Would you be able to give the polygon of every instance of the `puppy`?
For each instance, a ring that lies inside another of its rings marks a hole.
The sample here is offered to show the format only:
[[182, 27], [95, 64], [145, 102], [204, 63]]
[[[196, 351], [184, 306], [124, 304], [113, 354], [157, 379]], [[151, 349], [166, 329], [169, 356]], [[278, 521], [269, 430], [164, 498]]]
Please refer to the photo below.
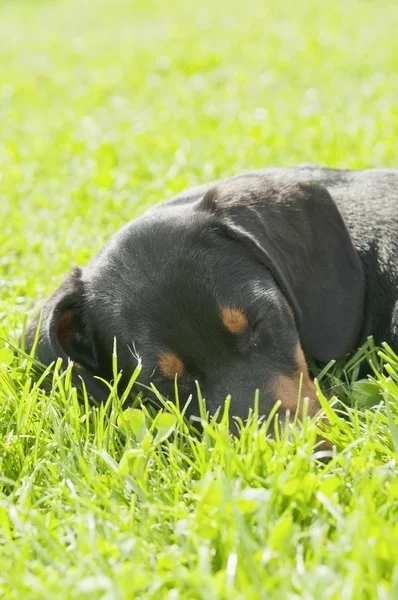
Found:
[[[99, 401], [106, 399], [109, 390], [97, 377], [112, 381], [112, 349], [116, 337], [119, 367], [122, 371], [120, 393], [124, 390], [137, 363], [137, 353], [142, 359], [141, 384], [153, 383], [164, 396], [173, 398], [176, 376], [181, 402], [193, 394], [189, 414], [197, 414], [196, 380], [211, 413], [231, 394], [231, 415], [246, 419], [257, 389], [261, 414], [267, 416], [278, 398], [282, 411], [296, 412], [300, 397], [309, 397], [309, 415], [314, 415], [319, 407], [314, 387], [309, 375], [305, 356], [324, 362], [342, 357], [373, 335], [377, 344], [385, 340], [398, 351], [397, 299], [398, 295], [398, 170], [379, 169], [358, 171], [344, 171], [304, 166], [251, 172], [189, 190], [153, 208], [118, 231], [84, 269], [75, 268], [43, 307], [36, 357], [46, 366], [59, 357], [72, 363], [76, 385], [83, 380], [90, 394]], [[31, 348], [39, 321], [37, 317], [28, 329], [27, 344]]]

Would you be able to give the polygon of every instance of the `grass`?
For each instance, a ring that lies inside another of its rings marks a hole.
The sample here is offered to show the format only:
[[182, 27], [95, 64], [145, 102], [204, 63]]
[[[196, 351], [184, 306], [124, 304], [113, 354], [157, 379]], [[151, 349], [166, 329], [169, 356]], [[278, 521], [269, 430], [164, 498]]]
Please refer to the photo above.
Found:
[[[187, 186], [251, 168], [310, 161], [336, 167], [397, 166], [398, 125], [398, 38], [396, 31], [398, 5], [391, 1], [337, 0], [333, 3], [236, 0], [213, 2], [98, 0], [0, 1], [0, 283], [0, 338], [14, 343], [34, 305], [57, 286], [71, 265], [84, 264], [115, 229], [150, 205]], [[228, 437], [228, 410], [218, 425], [204, 414], [204, 432], [199, 436], [187, 428], [179, 411], [167, 402], [159, 416], [137, 407], [124, 412], [113, 392], [107, 406], [94, 409], [79, 403], [68, 374], [54, 373], [51, 391], [40, 391], [24, 358], [15, 358], [4, 340], [0, 347], [0, 597], [7, 599], [231, 599], [380, 600], [398, 598], [398, 358], [386, 347], [379, 353], [371, 344], [349, 362], [335, 365], [320, 374], [321, 400], [331, 423], [306, 422], [302, 431], [287, 430], [272, 440], [266, 437], [267, 423], [258, 423], [255, 413], [238, 440]], [[321, 428], [337, 448], [329, 464], [321, 464], [314, 444]], [[368, 381], [357, 380], [360, 359], [373, 361], [374, 377]]]

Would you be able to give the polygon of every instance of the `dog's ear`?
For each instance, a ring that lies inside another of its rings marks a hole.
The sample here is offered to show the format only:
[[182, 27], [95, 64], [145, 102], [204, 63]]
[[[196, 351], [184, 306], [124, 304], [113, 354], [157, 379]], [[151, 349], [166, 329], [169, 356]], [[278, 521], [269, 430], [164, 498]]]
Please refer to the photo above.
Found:
[[362, 265], [341, 215], [328, 191], [322, 186], [312, 183], [289, 183], [249, 178], [218, 185], [207, 192], [197, 206], [203, 210], [212, 212], [226, 232], [246, 244], [257, 257], [269, 270], [284, 294], [295, 314], [301, 342], [306, 352], [314, 358], [325, 362], [343, 355], [355, 346], [359, 335], [363, 313], [364, 291], [364, 277]]
[[[41, 312], [28, 328], [26, 336], [26, 348], [29, 353], [38, 334], [35, 356], [41, 363], [47, 366], [61, 357], [66, 367], [69, 361], [73, 361], [73, 379], [77, 386], [81, 384], [80, 377], [84, 382], [88, 391], [96, 400], [103, 401], [108, 394], [106, 386], [93, 376], [98, 370], [98, 359], [91, 328], [87, 317], [84, 284], [81, 278], [81, 269], [76, 268], [69, 275], [54, 294], [45, 304]], [[37, 333], [38, 324], [41, 330]]]

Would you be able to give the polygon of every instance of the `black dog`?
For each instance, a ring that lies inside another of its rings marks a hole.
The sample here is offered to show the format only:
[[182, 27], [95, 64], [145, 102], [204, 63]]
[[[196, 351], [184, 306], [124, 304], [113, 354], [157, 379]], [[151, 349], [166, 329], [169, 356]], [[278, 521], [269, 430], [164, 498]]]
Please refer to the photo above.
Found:
[[[266, 416], [277, 398], [285, 409], [297, 409], [301, 378], [301, 395], [310, 397], [309, 412], [313, 415], [319, 407], [303, 354], [321, 361], [338, 359], [373, 335], [377, 344], [385, 340], [398, 351], [398, 170], [341, 171], [305, 166], [252, 172], [187, 191], [154, 208], [119, 230], [84, 269], [76, 268], [44, 306], [37, 356], [46, 366], [59, 357], [73, 360], [76, 383], [83, 379], [89, 392], [100, 401], [107, 396], [107, 387], [95, 377], [112, 380], [112, 348], [116, 337], [122, 390], [141, 356], [143, 365], [140, 382], [148, 385], [151, 380], [164, 396], [173, 396], [174, 379], [177, 375], [181, 400], [194, 395], [196, 379], [212, 413], [231, 394], [233, 415], [246, 418], [257, 388], [261, 413]], [[32, 344], [38, 320], [28, 329], [28, 347]], [[192, 402], [191, 414], [198, 409]]]

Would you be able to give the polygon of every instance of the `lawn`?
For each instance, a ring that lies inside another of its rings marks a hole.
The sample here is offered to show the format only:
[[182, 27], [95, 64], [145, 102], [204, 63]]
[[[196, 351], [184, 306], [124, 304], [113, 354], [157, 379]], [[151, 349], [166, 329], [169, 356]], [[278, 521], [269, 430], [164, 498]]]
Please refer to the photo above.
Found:
[[[188, 186], [254, 168], [310, 162], [337, 167], [397, 166], [398, 112], [398, 3], [391, 1], [350, 0], [291, 2], [276, 0], [162, 1], [158, 0], [0, 0], [0, 599], [166, 599], [384, 600], [398, 597], [398, 359], [388, 350], [371, 348], [320, 373], [321, 401], [331, 423], [305, 422], [303, 429], [281, 432], [274, 441], [266, 437], [267, 423], [258, 424], [255, 413], [238, 440], [228, 437], [228, 410], [218, 425], [204, 416], [204, 433], [197, 437], [170, 403], [157, 417], [144, 408], [121, 411], [120, 401], [112, 391], [108, 405], [94, 409], [79, 401], [67, 375], [54, 372], [52, 390], [39, 390], [26, 359], [14, 357], [6, 341], [15, 343], [35, 305], [56, 287], [73, 264], [84, 264], [110, 234], [150, 205]], [[314, 446], [319, 428], [336, 445], [335, 455], [326, 466]], [[374, 364], [374, 377], [368, 381], [357, 381], [360, 357]]]

